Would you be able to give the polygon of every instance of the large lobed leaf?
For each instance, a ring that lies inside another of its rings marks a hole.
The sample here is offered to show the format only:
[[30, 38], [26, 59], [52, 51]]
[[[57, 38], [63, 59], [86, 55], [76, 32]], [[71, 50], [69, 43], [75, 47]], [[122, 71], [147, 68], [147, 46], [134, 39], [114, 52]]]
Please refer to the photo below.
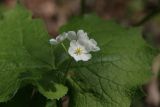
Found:
[[65, 95], [67, 93], [67, 89], [68, 88], [63, 85], [61, 80], [56, 76], [61, 75], [58, 70], [55, 68], [54, 47], [52, 49], [48, 42], [49, 38], [49, 36], [44, 27], [43, 23], [39, 20], [34, 20], [32, 19], [32, 15], [28, 12], [22, 7], [18, 5], [15, 8], [9, 11], [3, 12], [2, 15], [3, 19], [0, 20], [0, 102], [3, 102], [8, 100], [12, 97], [13, 97], [19, 88], [21, 84], [23, 85], [26, 83], [30, 83], [36, 86], [41, 93], [49, 99], [58, 99]]
[[101, 49], [98, 53], [92, 53], [93, 57], [89, 62], [79, 62], [78, 64], [72, 63], [68, 78], [70, 84], [71, 92], [70, 90], [71, 96], [70, 107], [130, 107], [131, 102], [134, 95], [137, 89], [145, 83], [150, 78], [151, 74], [151, 65], [153, 57], [155, 56], [157, 51], [151, 47], [144, 41], [138, 28], [129, 28], [127, 29], [111, 21], [105, 21], [93, 15], [90, 15], [80, 19], [78, 18], [70, 22], [60, 30], [63, 32], [72, 30], [76, 31], [82, 29], [86, 31], [90, 37], [95, 39], [98, 43]]

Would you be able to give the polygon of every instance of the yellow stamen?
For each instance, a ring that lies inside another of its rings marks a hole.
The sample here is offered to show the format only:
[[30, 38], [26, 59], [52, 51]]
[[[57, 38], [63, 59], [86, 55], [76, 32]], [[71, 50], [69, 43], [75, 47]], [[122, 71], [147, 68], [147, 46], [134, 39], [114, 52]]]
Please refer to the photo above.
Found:
[[77, 55], [81, 55], [82, 53], [82, 49], [81, 48], [77, 48], [75, 51], [76, 56]]

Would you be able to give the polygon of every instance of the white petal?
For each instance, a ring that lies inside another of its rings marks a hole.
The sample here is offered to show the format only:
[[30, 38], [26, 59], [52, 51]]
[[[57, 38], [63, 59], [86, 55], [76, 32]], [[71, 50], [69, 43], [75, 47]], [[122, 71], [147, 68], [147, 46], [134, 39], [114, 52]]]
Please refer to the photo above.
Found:
[[69, 33], [64, 32], [62, 35], [65, 37], [63, 38], [67, 38], [68, 34]]
[[58, 35], [56, 38], [57, 42], [61, 42], [62, 38], [63, 39], [61, 35]]
[[92, 55], [91, 57], [91, 54], [83, 54], [82, 53], [81, 58], [83, 61], [89, 61], [87, 60], [91, 59]]
[[72, 40], [70, 43], [70, 47], [76, 48], [77, 46], [77, 41], [76, 40]]
[[76, 40], [72, 40], [70, 43], [70, 47], [69, 47], [68, 52], [73, 58], [75, 54], [75, 50], [78, 46], [78, 45]]
[[92, 55], [91, 57], [91, 54], [85, 54], [79, 55], [73, 54], [72, 58], [73, 57], [76, 61], [89, 61], [87, 60], [91, 59]]
[[50, 44], [53, 45], [57, 45], [58, 44], [57, 40], [52, 38], [52, 39], [49, 40]]
[[90, 52], [92, 46], [91, 45], [89, 40], [83, 39], [84, 40], [80, 39], [79, 38], [78, 43], [85, 47], [86, 51], [89, 52]]
[[67, 38], [71, 41], [72, 40], [77, 40], [77, 37], [76, 32], [72, 31], [69, 31], [68, 34]]
[[85, 33], [84, 30], [78, 30], [77, 33], [78, 37], [80, 35], [83, 35]]
[[56, 38], [57, 42], [61, 42], [65, 40], [66, 39], [68, 34], [64, 32], [63, 34], [57, 36]]
[[89, 41], [85, 39], [78, 39], [78, 41], [77, 42], [85, 47], [87, 46]]
[[79, 61], [83, 59], [79, 56], [74, 54], [73, 58], [77, 61]]
[[69, 47], [68, 52], [73, 58], [74, 55], [74, 48], [73, 47]]
[[100, 50], [100, 49], [97, 45], [97, 43], [94, 39], [90, 39], [91, 51], [95, 52]]
[[92, 48], [92, 51], [95, 52], [100, 51], [100, 47], [96, 46], [97, 47]]
[[83, 40], [89, 40], [89, 38], [87, 34], [88, 33], [86, 33], [82, 30], [78, 30], [77, 34], [78, 38], [78, 40], [82, 39]]
[[84, 40], [78, 40], [79, 43], [85, 47], [88, 52], [92, 52], [90, 51], [95, 52], [100, 50], [101, 49], [97, 46], [97, 42], [93, 39], [88, 40], [82, 39]]
[[94, 39], [90, 39], [91, 43], [92, 43], [96, 45], [97, 45], [97, 43]]

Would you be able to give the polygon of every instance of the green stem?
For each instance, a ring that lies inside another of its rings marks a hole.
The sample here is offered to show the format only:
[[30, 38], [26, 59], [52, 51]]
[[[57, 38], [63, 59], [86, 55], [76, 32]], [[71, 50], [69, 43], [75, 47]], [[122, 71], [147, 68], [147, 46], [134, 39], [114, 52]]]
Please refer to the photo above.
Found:
[[68, 52], [64, 44], [62, 42], [61, 44], [62, 46], [66, 52], [67, 54]]
[[53, 45], [51, 45], [51, 54], [53, 62], [52, 63], [52, 67], [54, 70], [55, 66], [55, 59], [53, 49]]
[[65, 77], [68, 73], [70, 66], [72, 63], [72, 59], [68, 53], [68, 52], [64, 44], [62, 42], [61, 44], [62, 46], [66, 52], [69, 56], [70, 60], [69, 58], [69, 62], [66, 68], [65, 75]]

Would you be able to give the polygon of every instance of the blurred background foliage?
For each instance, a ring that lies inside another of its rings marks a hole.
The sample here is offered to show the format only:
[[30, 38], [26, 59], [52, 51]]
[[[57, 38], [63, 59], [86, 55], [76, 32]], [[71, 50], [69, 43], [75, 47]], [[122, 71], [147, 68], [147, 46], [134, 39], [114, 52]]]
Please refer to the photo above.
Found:
[[[160, 0], [19, 0], [18, 2], [20, 2], [29, 10], [33, 13], [33, 18], [42, 18], [50, 35], [55, 37], [58, 33], [61, 26], [68, 22], [72, 17], [77, 16], [83, 16], [84, 14], [91, 13], [95, 13], [97, 14], [104, 19], [109, 20], [109, 19], [113, 19], [115, 20], [126, 27], [142, 27], [142, 34], [145, 39], [153, 45], [159, 47], [160, 43]], [[5, 103], [1, 103], [0, 106], [1, 107], [53, 107], [52, 104], [56, 102], [49, 101], [47, 100], [37, 92], [35, 92], [33, 87], [32, 86], [28, 86], [19, 90], [17, 95], [10, 101]], [[156, 80], [158, 78], [153, 78], [153, 79], [150, 84], [147, 85], [142, 88], [145, 89], [145, 96], [135, 96], [135, 99], [133, 99], [133, 102], [131, 107], [160, 107], [159, 102], [160, 104], [160, 95], [159, 90], [155, 92], [155, 88], [159, 86]], [[0, 0], [1, 5], [3, 5], [10, 9], [11, 9], [16, 5], [17, 1], [16, 0]], [[155, 99], [146, 100], [148, 96], [147, 95], [153, 91], [157, 94], [156, 98], [158, 99], [158, 103]], [[64, 107], [67, 107], [68, 98], [64, 97], [62, 100], [63, 104]], [[0, 18], [4, 18], [2, 17], [0, 16]], [[143, 90], [139, 90], [137, 91], [141, 91]]]

